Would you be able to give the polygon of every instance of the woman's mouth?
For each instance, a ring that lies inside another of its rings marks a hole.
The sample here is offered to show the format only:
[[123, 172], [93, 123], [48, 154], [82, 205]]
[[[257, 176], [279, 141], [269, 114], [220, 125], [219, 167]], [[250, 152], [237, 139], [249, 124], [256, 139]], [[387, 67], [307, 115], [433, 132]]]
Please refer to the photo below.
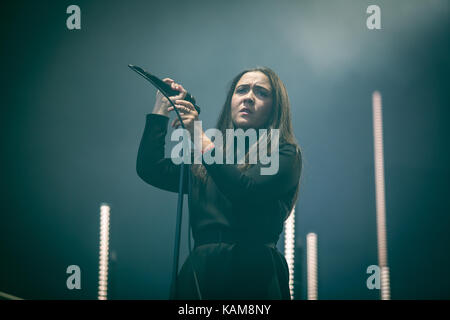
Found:
[[247, 115], [251, 113], [249, 109], [245, 108], [242, 109], [238, 112], [242, 115]]

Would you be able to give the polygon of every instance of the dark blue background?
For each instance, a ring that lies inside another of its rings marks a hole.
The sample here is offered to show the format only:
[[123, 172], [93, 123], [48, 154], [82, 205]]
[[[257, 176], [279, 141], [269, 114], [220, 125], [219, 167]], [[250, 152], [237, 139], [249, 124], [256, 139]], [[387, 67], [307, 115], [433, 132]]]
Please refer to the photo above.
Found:
[[[391, 271], [391, 295], [393, 299], [450, 298], [450, 235], [448, 94], [449, 84], [449, 1], [232, 1], [30, 1], [1, 6], [1, 61], [2, 65], [1, 126], [0, 290], [28, 299], [97, 299], [99, 207], [101, 202], [111, 203], [111, 248], [117, 253], [117, 261], [111, 274], [113, 299], [167, 299], [170, 280], [177, 196], [145, 184], [135, 173], [135, 160], [146, 116], [153, 108], [155, 89], [127, 68], [128, 63], [139, 65], [162, 77], [168, 76], [181, 83], [197, 97], [204, 129], [214, 127], [230, 81], [242, 69], [257, 66], [269, 66], [279, 74], [289, 92], [296, 136], [303, 150], [304, 163], [299, 200], [297, 204], [297, 240], [302, 268], [297, 271], [298, 280], [305, 279], [304, 254], [305, 237], [308, 232], [318, 233], [319, 299], [377, 299], [380, 293], [366, 288], [366, 267], [377, 263], [377, 250], [371, 96], [374, 89], [382, 92], [383, 104], [388, 259]], [[380, 5], [382, 30], [366, 29], [366, 7], [371, 4]], [[66, 289], [66, 267], [72, 264], [80, 265], [82, 290]], [[66, 7], [75, 3], [81, 7], [81, 30], [67, 30]], [[296, 298], [305, 299], [307, 286], [300, 280]], [[183, 223], [182, 262], [187, 254], [186, 227]]]

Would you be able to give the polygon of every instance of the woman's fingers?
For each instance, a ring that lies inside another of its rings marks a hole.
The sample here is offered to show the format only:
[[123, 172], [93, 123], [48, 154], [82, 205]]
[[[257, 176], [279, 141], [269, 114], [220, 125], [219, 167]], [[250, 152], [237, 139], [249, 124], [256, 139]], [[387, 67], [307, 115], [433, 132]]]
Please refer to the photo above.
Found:
[[175, 96], [170, 96], [170, 98], [175, 104], [176, 102], [176, 101], [184, 99], [186, 95], [186, 91], [184, 91], [179, 94]]
[[186, 92], [186, 91], [182, 85], [180, 84], [178, 84], [178, 89], [182, 92]]
[[194, 105], [190, 102], [186, 100], [185, 100], [180, 99], [175, 101], [178, 105], [182, 105], [193, 111], [196, 111]]
[[187, 91], [182, 87], [183, 86], [173, 81], [169, 84], [171, 84], [171, 88], [174, 90], [181, 91], [179, 92]]
[[[176, 100], [181, 100], [185, 98], [187, 93], [183, 86], [177, 83], [172, 79], [170, 78], [164, 78], [163, 81], [171, 86], [172, 89], [179, 92], [179, 94], [173, 96], [169, 96], [170, 100], [175, 103]], [[163, 97], [159, 98], [165, 103], [169, 103], [169, 102], [165, 96], [158, 90], [157, 93]]]
[[[186, 113], [182, 112], [181, 111], [180, 116], [184, 124], [189, 126], [192, 122], [193, 120], [194, 122], [197, 118], [196, 116], [190, 113]], [[172, 121], [171, 125], [172, 127], [176, 127], [180, 126], [180, 121], [178, 117], [177, 117]], [[173, 111], [173, 108], [172, 109]]]
[[187, 91], [180, 85], [174, 82], [171, 82], [171, 87], [172, 89], [180, 92], [179, 94], [174, 96], [170, 96], [170, 99], [173, 101], [180, 99], [184, 99], [186, 95]]
[[[180, 127], [180, 122], [178, 118], [177, 118], [173, 120], [172, 123], [172, 127], [176, 127], [176, 129], [179, 125]], [[183, 121], [184, 123], [184, 118]]]
[[[198, 114], [191, 103], [187, 101], [181, 100], [176, 100], [176, 102], [175, 106], [179, 112], [183, 113], [184, 114], [191, 114], [195, 117], [199, 115]], [[171, 111], [175, 110], [174, 109], [173, 106], [171, 106], [166, 110]]]
[[184, 98], [187, 92], [181, 84], [179, 84], [172, 79], [170, 78], [164, 78], [163, 81], [164, 82], [170, 85], [172, 89], [180, 92], [178, 95], [169, 97], [172, 99], [180, 99]]
[[173, 79], [169, 78], [164, 78], [162, 81], [170, 85], [173, 90], [180, 91], [180, 92], [185, 91], [183, 87], [179, 84], [174, 81]]
[[[170, 96], [169, 98], [175, 103], [176, 100], [184, 99], [186, 94], [186, 92], [181, 92], [181, 93], [175, 96]], [[168, 102], [167, 98], [164, 96], [162, 97], [163, 101]], [[159, 93], [159, 90], [158, 91]]]
[[[175, 102], [175, 106], [180, 114], [183, 115], [188, 115], [188, 117], [192, 117], [194, 120], [198, 119], [198, 113], [193, 104], [188, 101], [184, 100], [176, 100]], [[174, 110], [173, 106], [171, 106], [166, 110], [169, 112], [174, 111]]]
[[[189, 111], [196, 112], [195, 108], [191, 102], [184, 100], [175, 100], [175, 106], [180, 110], [185, 110]], [[173, 110], [173, 106], [172, 105], [169, 109]]]
[[177, 95], [175, 100], [181, 100], [185, 98], [187, 92], [186, 91], [182, 91], [179, 95]]

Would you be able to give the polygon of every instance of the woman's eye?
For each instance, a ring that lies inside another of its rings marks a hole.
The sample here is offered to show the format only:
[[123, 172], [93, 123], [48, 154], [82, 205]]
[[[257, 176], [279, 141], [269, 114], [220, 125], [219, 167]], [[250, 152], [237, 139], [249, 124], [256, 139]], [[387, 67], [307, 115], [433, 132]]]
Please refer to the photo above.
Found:
[[268, 97], [268, 93], [264, 90], [258, 90], [257, 92], [260, 96], [264, 97]]
[[[256, 95], [260, 97], [265, 98], [266, 98], [269, 96], [269, 92], [266, 91], [268, 90], [263, 89], [255, 88], [253, 89], [255, 94]], [[248, 87], [240, 87], [236, 89], [236, 93], [239, 94], [244, 94], [248, 92]]]

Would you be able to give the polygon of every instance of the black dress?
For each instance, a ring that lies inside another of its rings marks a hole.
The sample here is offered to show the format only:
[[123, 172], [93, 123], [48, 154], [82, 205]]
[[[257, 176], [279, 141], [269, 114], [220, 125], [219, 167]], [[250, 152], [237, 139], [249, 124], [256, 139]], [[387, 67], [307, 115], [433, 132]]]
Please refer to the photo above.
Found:
[[[203, 299], [290, 299], [288, 282], [289, 272], [285, 258], [275, 246], [283, 229], [283, 224], [292, 209], [294, 197], [298, 187], [301, 170], [301, 154], [294, 145], [279, 143], [279, 169], [275, 175], [261, 175], [260, 168], [266, 166], [258, 163], [244, 172], [232, 164], [203, 163], [207, 171], [207, 179], [205, 183], [185, 167], [185, 175], [183, 192], [187, 193], [190, 186], [189, 205], [189, 213], [194, 241], [194, 249], [183, 265], [178, 275], [176, 299], [199, 299], [192, 267]], [[170, 158], [165, 158], [165, 140], [169, 117], [156, 114], [148, 114], [137, 157], [137, 173], [144, 181], [158, 188], [177, 193], [179, 185], [180, 165], [175, 165]], [[215, 148], [207, 152], [214, 156]]]

